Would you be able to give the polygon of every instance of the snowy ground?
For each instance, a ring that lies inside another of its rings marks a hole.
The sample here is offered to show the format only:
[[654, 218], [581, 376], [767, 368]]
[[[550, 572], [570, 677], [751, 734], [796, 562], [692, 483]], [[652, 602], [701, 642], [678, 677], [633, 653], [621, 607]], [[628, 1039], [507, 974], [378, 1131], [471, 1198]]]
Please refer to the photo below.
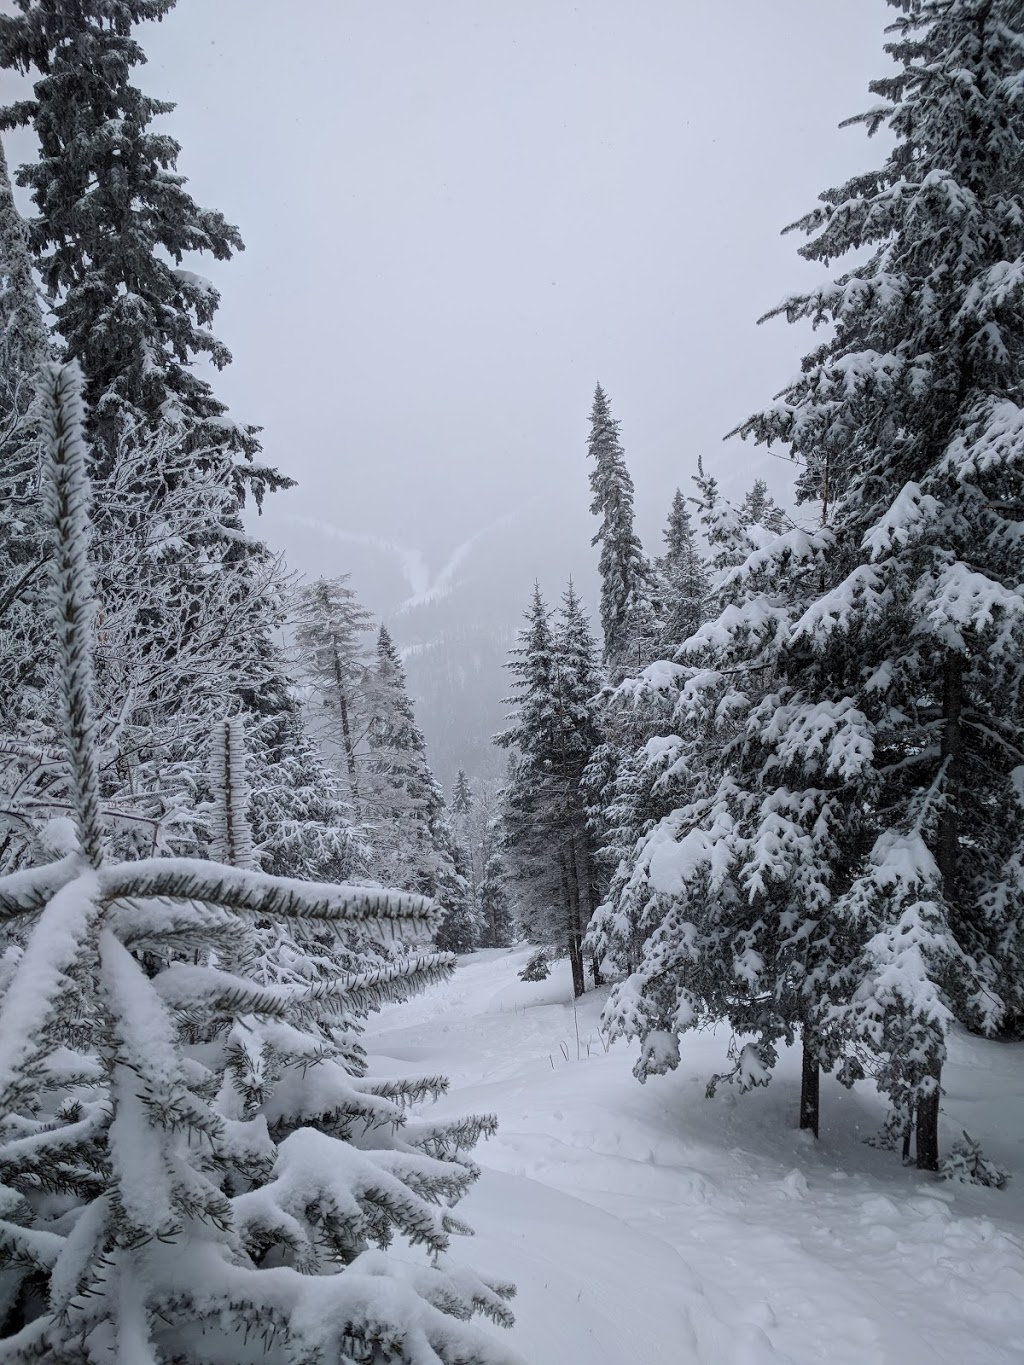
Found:
[[442, 1112], [497, 1112], [500, 1134], [477, 1152], [485, 1174], [459, 1211], [478, 1233], [455, 1247], [459, 1260], [517, 1284], [515, 1343], [528, 1365], [944, 1365], [1019, 1365], [1024, 1359], [1024, 1047], [957, 1037], [947, 1071], [942, 1133], [946, 1149], [963, 1127], [1016, 1176], [1006, 1192], [955, 1186], [924, 1177], [861, 1141], [879, 1128], [882, 1111], [877, 1098], [824, 1082], [822, 1140], [817, 1143], [794, 1129], [799, 1074], [793, 1056], [785, 1059], [768, 1090], [738, 1097], [726, 1086], [713, 1101], [703, 1097], [708, 1075], [724, 1066], [725, 1036], [699, 1035], [686, 1040], [678, 1072], [640, 1086], [630, 1074], [632, 1052], [620, 1043], [605, 1054], [596, 1026], [604, 993], [588, 994], [578, 1007], [579, 1052], [565, 964], [547, 982], [528, 985], [516, 979], [526, 952], [486, 951], [462, 960], [453, 980], [376, 1017], [366, 1040], [378, 1074], [444, 1070], [453, 1083]]

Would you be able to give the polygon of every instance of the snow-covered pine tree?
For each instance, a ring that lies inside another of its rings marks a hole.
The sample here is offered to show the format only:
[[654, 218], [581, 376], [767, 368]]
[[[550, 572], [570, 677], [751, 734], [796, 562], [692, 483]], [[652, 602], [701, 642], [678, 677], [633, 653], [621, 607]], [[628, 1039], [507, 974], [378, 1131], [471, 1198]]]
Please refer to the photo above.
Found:
[[604, 644], [602, 661], [613, 684], [644, 667], [656, 653], [659, 628], [656, 579], [634, 527], [634, 490], [619, 435], [619, 422], [611, 417], [609, 402], [601, 386], [597, 384], [590, 416], [591, 426], [587, 455], [593, 462], [589, 477], [592, 495], [591, 512], [601, 520], [591, 543], [600, 546], [599, 567], [601, 582], [601, 622]]
[[470, 818], [474, 803], [473, 792], [464, 770], [459, 769], [451, 803], [446, 807], [444, 815], [444, 837], [452, 870], [444, 872], [435, 898], [445, 911], [435, 942], [442, 951], [464, 954], [477, 949], [481, 939], [481, 921], [478, 897], [478, 882], [471, 845]]
[[305, 682], [312, 686], [326, 722], [324, 735], [343, 755], [353, 801], [359, 807], [357, 750], [365, 737], [366, 719], [359, 704], [365, 694], [364, 681], [369, 662], [365, 639], [372, 625], [372, 616], [347, 585], [349, 574], [332, 579], [322, 578], [300, 587], [296, 595], [295, 612], [295, 638], [300, 672]]
[[68, 355], [78, 359], [85, 371], [97, 468], [109, 473], [126, 412], [136, 424], [184, 423], [191, 443], [212, 458], [215, 452], [246, 457], [235, 475], [259, 496], [282, 481], [270, 470], [249, 464], [258, 449], [254, 430], [233, 423], [191, 361], [202, 357], [221, 369], [231, 357], [209, 329], [220, 298], [211, 284], [181, 265], [186, 253], [206, 252], [224, 261], [243, 247], [238, 231], [218, 213], [195, 205], [175, 164], [181, 149], [172, 137], [151, 130], [152, 120], [175, 106], [147, 97], [130, 82], [133, 69], [146, 61], [132, 30], [135, 24], [164, 17], [174, 0], [16, 0], [19, 14], [0, 16], [0, 67], [38, 73], [32, 98], [7, 107], [0, 117], [3, 126], [31, 125], [39, 141], [39, 160], [20, 169], [17, 180], [30, 188], [39, 215], [30, 221], [30, 238]]
[[453, 792], [450, 813], [453, 836], [460, 844], [466, 858], [476, 934], [481, 947], [507, 947], [513, 941], [514, 929], [507, 883], [507, 870], [501, 855], [503, 794], [497, 779], [477, 779], [471, 782], [463, 770], [459, 770]]
[[786, 516], [769, 492], [767, 482], [758, 478], [746, 495], [739, 509], [739, 519], [743, 526], [761, 525], [774, 534], [782, 534], [786, 528]]
[[459, 768], [452, 794], [451, 807], [453, 813], [460, 817], [467, 816], [472, 809], [474, 798], [472, 787], [464, 770]]
[[[646, 719], [647, 737], [625, 769], [617, 821], [619, 862], [608, 899], [596, 918], [592, 939], [629, 976], [614, 989], [604, 1017], [611, 1032], [639, 1036], [643, 1048], [635, 1071], [640, 1080], [678, 1064], [678, 1034], [706, 1019], [727, 1020], [747, 1041], [735, 1052], [733, 1075], [742, 1088], [767, 1083], [780, 1041], [803, 1035], [806, 1071], [800, 1122], [816, 1131], [818, 1066], [836, 1061], [842, 1040], [830, 1025], [828, 986], [847, 961], [847, 941], [828, 917], [831, 869], [857, 812], [844, 816], [842, 786], [845, 769], [854, 761], [857, 716], [841, 714], [830, 727], [823, 716], [790, 733], [785, 729], [794, 698], [777, 680], [777, 662], [800, 615], [819, 590], [827, 533], [794, 529], [779, 536], [727, 504], [701, 470], [702, 526], [715, 555], [709, 619], [675, 654], [621, 685], [610, 704]], [[804, 781], [810, 758], [820, 764], [811, 783]], [[774, 508], [762, 500], [761, 514], [775, 522]]]
[[474, 951], [480, 944], [480, 927], [476, 903], [471, 882], [471, 870], [468, 852], [450, 821], [446, 821], [446, 827], [441, 836], [444, 856], [434, 898], [442, 910], [442, 916], [434, 940], [436, 946], [444, 952], [464, 954]]
[[370, 834], [375, 847], [373, 870], [383, 882], [407, 885], [426, 895], [437, 895], [443, 883], [452, 891], [457, 875], [446, 824], [444, 798], [429, 766], [424, 736], [417, 723], [401, 657], [386, 626], [379, 627], [375, 666], [369, 684], [368, 760], [364, 807], [373, 827]]
[[[597, 697], [601, 684], [596, 645], [585, 608], [570, 579], [561, 601], [553, 635], [553, 701], [557, 740], [556, 763], [565, 792], [565, 821], [569, 835], [569, 866], [578, 881], [579, 919], [584, 933], [603, 894], [605, 880], [599, 864], [587, 814], [585, 778], [603, 742], [598, 724], [599, 710]], [[595, 959], [593, 967], [594, 985], [601, 984], [599, 968]]]
[[595, 873], [580, 780], [597, 742], [592, 701], [598, 685], [594, 642], [578, 597], [570, 583], [555, 630], [537, 584], [518, 643], [507, 665], [514, 676], [511, 725], [495, 739], [500, 746], [513, 749], [504, 797], [503, 842], [510, 873], [517, 884], [522, 925], [532, 939], [569, 954], [576, 996], [586, 989], [581, 941], [594, 906]]
[[[451, 969], [449, 958], [413, 959], [324, 983], [268, 986], [216, 965], [239, 960], [251, 924], [278, 919], [305, 926], [375, 926], [384, 934], [421, 929], [434, 918], [429, 901], [401, 893], [282, 880], [223, 864], [175, 858], [112, 862], [100, 801], [93, 715], [86, 458], [77, 366], [54, 367], [45, 374], [41, 405], [50, 452], [45, 500], [52, 528], [52, 608], [74, 841], [61, 858], [0, 879], [0, 916], [27, 925], [27, 945], [6, 975], [0, 1011], [0, 1360], [114, 1358], [144, 1365], [221, 1365], [257, 1354], [271, 1365], [327, 1358], [498, 1365], [511, 1355], [463, 1321], [478, 1310], [507, 1322], [506, 1288], [448, 1268], [444, 1254], [456, 1224], [446, 1212], [477, 1175], [461, 1153], [494, 1124], [488, 1118], [436, 1125], [407, 1119], [405, 1105], [444, 1088], [441, 1078], [370, 1082], [331, 1039], [334, 1019], [414, 989]], [[220, 746], [235, 794], [219, 791], [221, 846], [246, 851], [244, 795], [235, 779], [239, 746], [229, 731]], [[427, 1251], [424, 1261], [394, 1261], [382, 1251], [394, 1234]], [[139, 959], [165, 964], [148, 973]]]
[[834, 1017], [884, 1058], [880, 1082], [905, 1112], [917, 1111], [917, 1164], [935, 1170], [941, 1071], [950, 1017], [987, 1032], [998, 1029], [1022, 1011], [1022, 933], [1021, 665], [1024, 631], [1019, 552], [1024, 489], [1024, 199], [1019, 172], [1024, 152], [1024, 112], [1018, 96], [1024, 67], [1024, 18], [1015, 0], [899, 0], [888, 49], [898, 70], [871, 86], [883, 102], [853, 122], [890, 130], [895, 143], [879, 169], [822, 195], [822, 205], [795, 225], [810, 236], [800, 254], [825, 264], [857, 251], [849, 272], [775, 311], [834, 329], [771, 408], [745, 425], [744, 435], [786, 443], [802, 464], [799, 496], [826, 504], [830, 539], [819, 598], [794, 627], [777, 667], [790, 699], [786, 728], [792, 752], [799, 734], [820, 736], [801, 786], [811, 785], [846, 731], [843, 760], [833, 759], [847, 812], [859, 811], [855, 856], [830, 862], [832, 914], [860, 946], [843, 977]]
[[481, 947], [502, 948], [511, 946], [515, 939], [515, 925], [508, 885], [508, 870], [500, 850], [496, 849], [487, 860], [478, 893], [479, 910], [482, 923]]
[[676, 648], [699, 628], [706, 608], [709, 589], [706, 570], [697, 541], [690, 514], [681, 491], [676, 489], [664, 533], [665, 550], [655, 563], [658, 585], [658, 592], [662, 607], [662, 626], [660, 650], [663, 657], [671, 659]]

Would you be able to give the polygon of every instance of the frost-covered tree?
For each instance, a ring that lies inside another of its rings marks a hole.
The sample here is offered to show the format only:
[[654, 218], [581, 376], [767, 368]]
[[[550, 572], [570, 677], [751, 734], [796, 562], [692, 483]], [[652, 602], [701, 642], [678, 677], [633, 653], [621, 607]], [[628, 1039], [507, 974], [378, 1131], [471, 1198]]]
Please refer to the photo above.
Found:
[[658, 632], [658, 614], [655, 577], [634, 527], [634, 490], [619, 435], [619, 422], [611, 417], [610, 405], [601, 385], [597, 385], [590, 416], [591, 426], [587, 455], [593, 462], [589, 476], [592, 495], [591, 512], [601, 520], [592, 543], [600, 546], [601, 609], [600, 615], [604, 644], [604, 664], [613, 681], [646, 665], [655, 650]]
[[49, 359], [50, 343], [42, 312], [41, 302], [35, 281], [27, 227], [16, 206], [4, 149], [0, 141], [0, 345], [3, 349], [4, 372], [11, 370], [34, 378], [41, 366]]
[[104, 790], [149, 803], [147, 818], [202, 778], [195, 762], [215, 717], [240, 707], [263, 719], [290, 706], [284, 667], [271, 637], [281, 613], [280, 570], [273, 556], [241, 524], [242, 503], [288, 482], [258, 461], [256, 430], [232, 421], [196, 362], [228, 363], [229, 353], [210, 331], [218, 293], [185, 263], [196, 252], [227, 260], [242, 245], [237, 232], [217, 213], [195, 205], [176, 166], [178, 143], [150, 125], [173, 107], [150, 99], [131, 83], [133, 72], [145, 59], [132, 26], [167, 13], [173, 0], [18, 0], [13, 12], [0, 17], [0, 66], [34, 74], [33, 97], [5, 108], [0, 123], [30, 126], [38, 138], [38, 158], [18, 171], [18, 180], [31, 190], [36, 213], [28, 222], [28, 241], [54, 311], [59, 353], [82, 363], [87, 388], [93, 473], [100, 487], [91, 556], [103, 627], [97, 638], [98, 711], [108, 724], [102, 767]]
[[[788, 534], [747, 561], [740, 574], [755, 590], [762, 574], [790, 580], [787, 595], [753, 592], [735, 615], [701, 628], [709, 645], [720, 627], [729, 649], [747, 640], [749, 673], [702, 688], [717, 726], [724, 711], [744, 728], [733, 776], [697, 785], [695, 801], [648, 841], [650, 877], [670, 894], [666, 917], [648, 945], [643, 966], [617, 1005], [659, 1066], [673, 1064], [675, 1036], [694, 1014], [694, 963], [715, 914], [732, 923], [729, 946], [746, 999], [805, 1001], [821, 1060], [830, 1065], [847, 1048], [869, 1053], [902, 1127], [916, 1114], [917, 1163], [935, 1170], [941, 1071], [950, 1019], [992, 1032], [1020, 1012], [1021, 838], [1020, 662], [1024, 637], [1019, 568], [1024, 372], [1024, 211], [1019, 178], [1024, 120], [1018, 94], [1024, 59], [1020, 6], [995, 0], [898, 1], [890, 50], [897, 72], [872, 87], [884, 102], [861, 118], [871, 132], [888, 125], [894, 144], [880, 169], [825, 194], [821, 205], [797, 225], [811, 237], [801, 254], [825, 264], [856, 251], [848, 272], [780, 308], [790, 319], [829, 325], [829, 335], [774, 404], [742, 429], [757, 440], [785, 442], [801, 463], [798, 496], [819, 506], [820, 530]], [[738, 691], [743, 675], [759, 682], [753, 700]], [[772, 1060], [764, 1051], [748, 1059], [754, 1072]]]
[[327, 720], [326, 735], [343, 754], [353, 800], [358, 804], [358, 773], [357, 752], [365, 736], [365, 679], [369, 661], [365, 641], [372, 624], [371, 614], [359, 602], [347, 584], [348, 574], [334, 579], [321, 578], [301, 587], [296, 595], [295, 612], [295, 639], [301, 676], [314, 689], [318, 703]]
[[49, 356], [49, 344], [34, 278], [25, 225], [15, 205], [4, 153], [0, 145], [0, 510], [0, 720], [7, 728], [24, 727], [38, 721], [40, 691], [46, 685], [45, 637], [40, 630], [41, 613], [38, 602], [44, 577], [45, 555], [38, 494], [39, 436], [30, 413], [36, 375]]
[[690, 514], [681, 491], [676, 489], [664, 533], [665, 551], [655, 564], [662, 611], [661, 653], [670, 659], [676, 648], [700, 627], [706, 607], [709, 588], [705, 566], [697, 541]]
[[480, 939], [480, 926], [476, 902], [471, 881], [471, 870], [468, 852], [448, 819], [445, 829], [438, 835], [443, 857], [434, 897], [443, 912], [434, 938], [435, 945], [444, 952], [464, 954], [474, 951], [478, 947]]
[[[487, 1117], [439, 1124], [408, 1118], [407, 1106], [445, 1088], [441, 1077], [373, 1081], [364, 1075], [357, 1048], [340, 1040], [364, 1010], [450, 971], [450, 958], [408, 958], [324, 981], [285, 970], [283, 984], [268, 984], [251, 971], [254, 926], [280, 920], [303, 932], [359, 928], [366, 934], [422, 933], [435, 917], [429, 901], [402, 893], [277, 879], [251, 869], [240, 727], [222, 725], [214, 748], [215, 848], [240, 864], [173, 858], [115, 861], [100, 795], [91, 656], [95, 604], [89, 587], [86, 455], [77, 366], [46, 372], [40, 408], [50, 452], [45, 493], [52, 538], [50, 572], [64, 766], [71, 810], [60, 856], [0, 879], [0, 917], [23, 928], [25, 948], [7, 950], [0, 987], [0, 1353], [11, 1359], [110, 1359], [202, 1365], [247, 1359], [253, 1346], [272, 1365], [303, 1359], [441, 1361], [449, 1365], [497, 1365], [511, 1356], [464, 1321], [478, 1310], [507, 1323], [506, 1290], [446, 1264], [449, 1236], [461, 1226], [446, 1212], [478, 1174], [462, 1153], [494, 1125]], [[395, 1234], [427, 1254], [394, 1260], [383, 1252]]]
[[249, 809], [261, 867], [276, 875], [308, 878], [323, 881], [342, 881], [368, 875], [371, 855], [368, 832], [355, 815], [347, 782], [324, 759], [318, 745], [305, 729], [300, 709], [293, 708], [259, 723], [253, 730], [254, 782]]

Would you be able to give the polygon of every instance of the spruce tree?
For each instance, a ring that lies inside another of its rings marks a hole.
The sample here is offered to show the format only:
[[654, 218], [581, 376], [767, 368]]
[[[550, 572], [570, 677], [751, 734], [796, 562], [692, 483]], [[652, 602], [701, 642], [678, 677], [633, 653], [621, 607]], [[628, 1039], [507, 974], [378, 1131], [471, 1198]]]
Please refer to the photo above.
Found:
[[[822, 973], [837, 965], [837, 946], [820, 914], [829, 897], [824, 868], [836, 830], [826, 818], [811, 838], [796, 839], [792, 831], [793, 814], [828, 799], [828, 791], [793, 797], [803, 752], [778, 754], [765, 747], [760, 728], [786, 713], [786, 700], [773, 686], [778, 651], [820, 582], [822, 545], [802, 530], [776, 536], [766, 525], [750, 523], [741, 507], [731, 506], [701, 470], [697, 478], [703, 531], [713, 552], [708, 620], [668, 659], [623, 683], [608, 703], [643, 728], [639, 748], [622, 766], [612, 809], [612, 851], [618, 858], [609, 893], [591, 929], [592, 947], [629, 975], [613, 992], [604, 1017], [611, 1032], [640, 1036], [642, 1047], [635, 1071], [641, 1080], [678, 1064], [678, 1034], [709, 1019], [726, 1020], [747, 1040], [735, 1052], [731, 1078], [743, 1089], [767, 1082], [780, 1043], [803, 1034], [809, 1079], [800, 1117], [816, 1130], [817, 1066], [836, 1055], [825, 1051]], [[760, 514], [774, 520], [773, 507], [761, 499]], [[841, 753], [841, 735], [831, 756]]]
[[481, 946], [491, 948], [509, 947], [514, 941], [515, 927], [508, 884], [508, 870], [500, 850], [496, 848], [486, 861], [478, 893], [478, 899], [481, 922]]
[[1024, 638], [1017, 550], [1022, 488], [1024, 360], [1024, 210], [1019, 180], [1024, 122], [1016, 93], [1024, 66], [1020, 6], [1006, 0], [899, 1], [888, 50], [898, 70], [871, 87], [883, 102], [854, 122], [891, 130], [895, 143], [880, 168], [823, 195], [821, 205], [796, 225], [810, 236], [801, 254], [826, 264], [856, 251], [848, 272], [781, 307], [788, 318], [829, 324], [830, 334], [771, 408], [746, 423], [744, 435], [787, 444], [801, 465], [797, 491], [823, 524], [799, 543], [795, 531], [747, 559], [743, 579], [776, 579], [721, 621], [722, 637], [750, 651], [741, 676], [761, 681], [753, 697], [716, 700], [714, 716], [732, 706], [740, 750], [720, 779], [703, 781], [658, 855], [649, 836], [651, 874], [672, 896], [622, 1015], [671, 1066], [675, 1035], [692, 1009], [702, 944], [714, 955], [714, 919], [728, 923], [741, 1005], [769, 1001], [764, 1053], [746, 1058], [748, 1079], [766, 1078], [773, 1031], [782, 1037], [802, 1007], [820, 1059], [851, 1079], [865, 1054], [893, 1102], [898, 1130], [916, 1121], [918, 1166], [936, 1169], [941, 1071], [951, 1019], [988, 1032], [1004, 1026], [1021, 1011], [1022, 809], [1018, 794], [1021, 654]]
[[368, 738], [369, 754], [365, 807], [373, 826], [374, 870], [383, 881], [406, 885], [427, 895], [436, 895], [443, 883], [453, 890], [456, 874], [446, 825], [444, 799], [428, 763], [425, 738], [417, 723], [401, 657], [386, 626], [379, 627], [376, 662], [370, 686]]
[[41, 303], [33, 275], [33, 265], [26, 225], [16, 207], [5, 153], [0, 140], [0, 342], [4, 359], [3, 374], [27, 375], [31, 381], [49, 357], [50, 344], [41, 309]]
[[367, 831], [355, 814], [348, 783], [325, 762], [318, 745], [306, 730], [300, 710], [294, 707], [257, 724], [252, 731], [252, 746], [256, 757], [250, 815], [262, 868], [271, 874], [325, 881], [346, 881], [368, 875], [371, 856]]
[[132, 425], [181, 424], [206, 459], [245, 457], [235, 476], [258, 496], [281, 480], [269, 469], [247, 465], [258, 450], [254, 430], [228, 421], [225, 407], [193, 366], [198, 357], [222, 369], [231, 356], [209, 329], [220, 298], [211, 284], [182, 265], [185, 254], [205, 252], [225, 261], [243, 247], [238, 231], [218, 213], [195, 204], [175, 166], [181, 149], [172, 137], [150, 129], [154, 117], [170, 113], [175, 105], [150, 98], [130, 82], [133, 71], [146, 57], [132, 31], [135, 24], [161, 18], [175, 6], [172, 0], [17, 0], [18, 15], [0, 16], [0, 67], [38, 73], [32, 98], [7, 107], [0, 118], [4, 126], [30, 125], [39, 140], [39, 161], [21, 168], [18, 181], [31, 189], [38, 215], [29, 224], [31, 245], [50, 296], [66, 356], [78, 359], [85, 372], [97, 466], [107, 473], [126, 417]]
[[513, 650], [508, 666], [514, 677], [511, 724], [495, 742], [513, 750], [504, 800], [504, 845], [510, 871], [518, 886], [521, 923], [533, 940], [569, 954], [575, 995], [585, 990], [583, 936], [594, 906], [594, 872], [581, 781], [597, 741], [592, 700], [598, 684], [594, 641], [577, 595], [570, 583], [555, 630], [538, 584], [535, 588], [518, 647]]
[[800, 254], [824, 262], [866, 250], [868, 259], [820, 290], [786, 302], [785, 316], [830, 321], [835, 337], [811, 356], [781, 402], [744, 428], [758, 440], [783, 440], [802, 462], [800, 496], [826, 504], [833, 538], [821, 598], [803, 619], [793, 654], [810, 655], [800, 677], [809, 704], [863, 712], [860, 758], [845, 797], [872, 810], [857, 858], [841, 881], [837, 909], [861, 928], [861, 949], [848, 974], [843, 1019], [852, 1038], [869, 1037], [887, 1056], [881, 1082], [917, 1119], [917, 1164], [935, 1170], [941, 1071], [950, 1017], [991, 1032], [1021, 1012], [1020, 935], [1024, 897], [1018, 857], [1024, 815], [1017, 793], [1020, 661], [1024, 635], [1016, 544], [1024, 492], [1019, 414], [1024, 382], [1023, 202], [1018, 171], [1024, 146], [1024, 115], [1015, 94], [1024, 68], [1024, 20], [1013, 0], [961, 0], [924, 5], [902, 0], [887, 49], [899, 69], [871, 86], [884, 102], [856, 120], [872, 132], [887, 124], [896, 143], [879, 171], [822, 195], [823, 204], [796, 225], [810, 237]]
[[619, 435], [619, 422], [612, 418], [607, 397], [598, 384], [590, 416], [591, 426], [587, 455], [593, 462], [589, 477], [592, 494], [591, 511], [601, 521], [592, 543], [600, 546], [601, 609], [600, 614], [604, 643], [604, 665], [613, 683], [627, 673], [633, 673], [648, 663], [655, 649], [658, 628], [655, 579], [634, 527], [634, 490]]
[[681, 491], [676, 489], [664, 533], [665, 552], [656, 562], [659, 595], [662, 606], [662, 628], [660, 644], [663, 657], [671, 658], [676, 648], [698, 629], [703, 619], [709, 589], [706, 571], [697, 543], [691, 518]]
[[474, 794], [468, 778], [464, 770], [459, 768], [452, 796], [451, 807], [456, 816], [467, 816], [472, 808], [474, 799]]

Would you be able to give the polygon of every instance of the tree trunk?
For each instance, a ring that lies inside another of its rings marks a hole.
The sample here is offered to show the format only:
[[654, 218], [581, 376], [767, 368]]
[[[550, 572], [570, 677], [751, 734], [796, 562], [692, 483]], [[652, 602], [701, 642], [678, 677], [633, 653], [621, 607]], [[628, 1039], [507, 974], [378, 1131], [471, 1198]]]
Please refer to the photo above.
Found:
[[[950, 910], [958, 905], [959, 817], [963, 741], [962, 720], [963, 694], [963, 657], [952, 649], [947, 652], [943, 668], [942, 733], [941, 753], [944, 781], [944, 805], [939, 820], [937, 834], [936, 860], [942, 879], [943, 896]], [[916, 1165], [920, 1170], [937, 1171], [939, 1163], [938, 1125], [941, 1094], [942, 1053], [937, 1050], [928, 1062], [923, 1091], [916, 1104]]]
[[951, 650], [947, 654], [943, 672], [943, 728], [941, 754], [944, 772], [944, 807], [939, 821], [936, 859], [943, 881], [943, 892], [948, 905], [957, 904], [957, 879], [959, 856], [959, 807], [962, 758], [963, 661], [960, 655]]
[[560, 846], [557, 853], [563, 901], [566, 917], [566, 943], [571, 965], [574, 997], [580, 997], [585, 991], [583, 959], [579, 934], [574, 932], [571, 888], [565, 850]]
[[816, 1139], [819, 1135], [820, 1098], [820, 1068], [817, 1036], [805, 1025], [802, 1032], [802, 1061], [800, 1111], [800, 1129], [811, 1131]]
[[600, 956], [594, 953], [591, 963], [594, 987], [597, 988], [603, 984], [603, 979], [600, 969]]
[[356, 761], [348, 711], [348, 704], [344, 685], [340, 658], [335, 650], [333, 660], [339, 703], [343, 744], [356, 818], [361, 818], [359, 802]]
[[580, 902], [580, 887], [574, 835], [570, 832], [568, 847], [569, 933], [569, 951], [572, 968], [574, 997], [581, 997], [586, 990], [582, 943], [583, 935]]
[[936, 1058], [929, 1063], [925, 1094], [918, 1098], [916, 1108], [916, 1164], [918, 1169], [934, 1172], [939, 1170], [938, 1124], [941, 1092], [941, 1062]]

